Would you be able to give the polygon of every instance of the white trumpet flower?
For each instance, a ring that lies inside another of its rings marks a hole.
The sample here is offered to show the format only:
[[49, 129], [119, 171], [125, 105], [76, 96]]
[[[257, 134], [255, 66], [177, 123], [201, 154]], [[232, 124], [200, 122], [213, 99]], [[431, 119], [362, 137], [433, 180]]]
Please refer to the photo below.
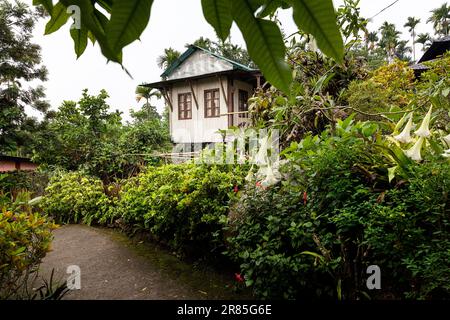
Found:
[[400, 130], [403, 126], [408, 118], [408, 117], [412, 115], [410, 112], [410, 114], [406, 114], [406, 112], [397, 124], [394, 130], [394, 133], [392, 134], [396, 135], [398, 134]]
[[450, 158], [450, 149], [446, 150], [442, 156], [446, 158]]
[[267, 187], [274, 185], [278, 182], [278, 180], [275, 176], [275, 175], [271, 166], [269, 165], [266, 169], [266, 178], [261, 182], [262, 186]]
[[411, 137], [411, 132], [413, 124], [413, 115], [411, 112], [409, 119], [409, 120], [403, 131], [398, 135], [394, 137], [396, 140], [402, 143], [407, 143], [411, 142], [412, 138]]
[[450, 148], [450, 134], [448, 135], [447, 136], [443, 138], [448, 147]]
[[412, 148], [406, 151], [405, 154], [410, 158], [415, 161], [422, 161], [421, 152], [423, 144], [425, 140], [424, 136], [423, 138], [422, 136], [415, 144]]
[[252, 166], [247, 175], [245, 178], [245, 181], [249, 182], [253, 181], [254, 177], [253, 168], [253, 166]]
[[431, 106], [420, 127], [415, 133], [416, 135], [420, 137], [427, 138], [432, 135], [429, 129], [432, 111], [432, 106]]

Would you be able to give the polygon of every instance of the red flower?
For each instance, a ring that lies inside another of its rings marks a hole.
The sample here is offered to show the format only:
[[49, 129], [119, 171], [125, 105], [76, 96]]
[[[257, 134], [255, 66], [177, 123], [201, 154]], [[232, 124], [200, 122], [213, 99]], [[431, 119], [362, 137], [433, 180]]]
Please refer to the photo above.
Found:
[[257, 187], [262, 187], [261, 181], [260, 183], [259, 180], [256, 184]]
[[236, 193], [240, 192], [239, 191], [239, 189], [237, 185], [233, 187], [235, 188], [232, 190]]
[[241, 283], [245, 281], [244, 280], [243, 276], [239, 273], [235, 273], [235, 279], [236, 281]]
[[306, 205], [308, 200], [308, 196], [306, 190], [303, 194], [303, 199], [304, 205]]

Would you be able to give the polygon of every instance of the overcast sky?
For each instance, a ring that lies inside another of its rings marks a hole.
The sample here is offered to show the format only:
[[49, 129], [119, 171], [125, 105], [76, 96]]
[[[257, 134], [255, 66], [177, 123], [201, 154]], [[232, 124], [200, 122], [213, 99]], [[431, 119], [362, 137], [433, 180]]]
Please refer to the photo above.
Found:
[[[156, 65], [157, 57], [163, 52], [164, 48], [172, 47], [180, 51], [184, 50], [185, 44], [191, 43], [201, 36], [215, 39], [215, 33], [203, 18], [200, 0], [155, 0], [153, 5], [150, 22], [140, 40], [125, 48], [124, 53], [124, 66], [132, 73], [133, 79], [128, 76], [117, 64], [111, 63], [107, 64], [98, 47], [90, 43], [83, 56], [77, 60], [73, 48], [73, 43], [69, 34], [69, 25], [50, 35], [44, 37], [45, 20], [38, 24], [35, 33], [35, 42], [42, 46], [43, 62], [49, 70], [49, 79], [45, 84], [47, 97], [53, 108], [57, 108], [64, 100], [78, 100], [84, 88], [88, 88], [91, 94], [96, 94], [102, 89], [106, 89], [110, 96], [108, 102], [112, 109], [118, 109], [124, 112], [124, 118], [128, 119], [129, 110], [140, 108], [135, 100], [134, 89], [139, 83], [159, 81], [162, 71]], [[395, 23], [399, 29], [403, 31], [403, 38], [410, 39], [409, 35], [403, 26], [408, 16], [414, 16], [422, 19], [422, 23], [418, 28], [417, 32], [432, 32], [431, 26], [426, 26], [425, 22], [429, 16], [429, 11], [443, 4], [445, 0], [401, 0], [396, 4], [372, 20], [369, 26], [369, 30], [376, 30], [385, 21]], [[395, 0], [361, 0], [361, 11], [363, 16], [367, 18], [372, 17]], [[296, 30], [289, 11], [282, 11], [280, 15], [280, 19], [287, 34]], [[243, 45], [243, 40], [238, 29], [233, 26], [232, 35], [232, 42]], [[344, 1], [334, 0], [336, 7]], [[160, 101], [156, 104], [161, 108], [164, 102]], [[30, 5], [33, 0], [26, 0]], [[416, 48], [420, 52], [420, 44]]]

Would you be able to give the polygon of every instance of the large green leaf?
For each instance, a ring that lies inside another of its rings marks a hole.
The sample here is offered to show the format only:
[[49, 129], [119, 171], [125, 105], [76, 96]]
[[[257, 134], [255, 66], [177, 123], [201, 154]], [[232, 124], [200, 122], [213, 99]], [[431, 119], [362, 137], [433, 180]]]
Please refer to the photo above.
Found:
[[70, 31], [71, 36], [74, 42], [75, 53], [76, 53], [78, 59], [82, 54], [83, 54], [87, 46], [88, 37], [88, 33], [87, 28], [83, 27], [79, 29], [72, 28]]
[[202, 0], [201, 3], [202, 3], [203, 13], [205, 18], [208, 22], [215, 30], [219, 38], [224, 41], [228, 38], [233, 21], [231, 11], [231, 4], [230, 0]]
[[138, 39], [146, 27], [149, 21], [153, 0], [115, 0], [112, 7], [111, 18], [107, 26], [106, 35], [109, 45], [113, 52], [118, 53], [127, 45]]
[[333, 58], [339, 62], [343, 62], [344, 52], [344, 44], [336, 20], [336, 14], [334, 9], [332, 0], [291, 0], [293, 8], [293, 17], [298, 27], [307, 33], [313, 35], [317, 42], [317, 44], [323, 53]]
[[32, 4], [36, 6], [37, 5], [41, 5], [46, 9], [48, 13], [51, 13], [53, 9], [53, 5], [52, 0], [33, 0]]
[[[97, 41], [100, 46], [103, 55], [109, 60], [122, 64], [122, 52], [115, 52], [110, 48], [105, 32], [106, 25], [109, 20], [97, 10], [94, 7], [90, 0], [78, 0], [77, 4], [81, 10], [81, 25], [85, 28], [90, 31], [91, 36], [91, 40], [94, 39]], [[61, 0], [60, 2], [67, 6], [67, 7], [71, 5], [73, 1], [71, 0]], [[99, 13], [104, 17], [99, 18]]]
[[281, 32], [278, 27], [274, 22], [257, 18], [255, 17], [254, 12], [255, 7], [250, 0], [233, 0], [232, 4], [233, 10], [233, 16], [244, 37], [250, 55], [253, 60], [259, 67], [266, 78], [273, 86], [285, 92], [289, 92], [289, 87], [292, 81], [292, 72], [285, 60], [286, 49], [283, 40]]
[[45, 34], [47, 35], [52, 33], [60, 29], [68, 20], [71, 14], [67, 13], [67, 8], [60, 2], [55, 5], [51, 11], [51, 18], [49, 22], [47, 24], [45, 28]]

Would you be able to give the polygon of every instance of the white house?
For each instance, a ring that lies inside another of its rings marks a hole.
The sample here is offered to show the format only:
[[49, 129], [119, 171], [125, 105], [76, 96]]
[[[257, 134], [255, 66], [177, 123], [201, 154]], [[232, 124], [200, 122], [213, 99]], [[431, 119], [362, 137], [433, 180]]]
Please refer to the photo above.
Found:
[[170, 131], [173, 144], [204, 144], [222, 141], [219, 130], [242, 126], [248, 122], [248, 100], [252, 95], [255, 89], [260, 86], [263, 77], [259, 71], [233, 61], [196, 46], [190, 46], [186, 52], [161, 75], [164, 80], [159, 82], [147, 84], [145, 86], [160, 90], [170, 110]]

